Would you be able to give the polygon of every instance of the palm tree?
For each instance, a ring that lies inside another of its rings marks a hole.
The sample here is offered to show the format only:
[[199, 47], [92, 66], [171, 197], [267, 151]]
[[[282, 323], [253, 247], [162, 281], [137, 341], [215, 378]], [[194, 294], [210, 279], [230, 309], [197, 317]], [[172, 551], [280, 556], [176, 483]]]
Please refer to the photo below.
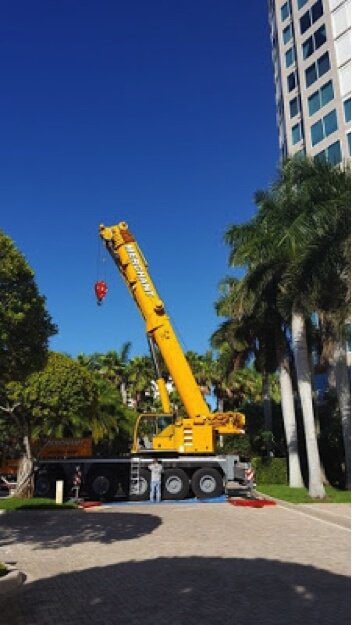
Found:
[[104, 354], [94, 353], [90, 355], [79, 354], [77, 358], [78, 362], [93, 372], [97, 372], [102, 377], [112, 383], [115, 387], [120, 389], [123, 403], [127, 406], [127, 391], [126, 387], [127, 379], [127, 368], [131, 347], [131, 342], [125, 342], [119, 351], [111, 350]]
[[[229, 317], [213, 335], [211, 339], [213, 347], [220, 346], [225, 340], [232, 349], [232, 357], [236, 367], [245, 365], [250, 359], [254, 359], [254, 366], [261, 373], [262, 385], [262, 398], [264, 414], [265, 428], [266, 432], [272, 432], [272, 411], [270, 391], [270, 374], [276, 370], [276, 358], [274, 346], [274, 338], [276, 318], [271, 306], [265, 304], [260, 300], [255, 300], [255, 293], [244, 287], [245, 281], [230, 277], [223, 280], [220, 286], [222, 294], [215, 306], [218, 314]], [[267, 453], [270, 453], [269, 438]]]
[[350, 213], [351, 195], [350, 172], [349, 168], [335, 168], [323, 161], [298, 160], [291, 162], [283, 178], [288, 180], [297, 190], [295, 201], [305, 207], [288, 228], [286, 238], [295, 254], [295, 259], [288, 274], [288, 284], [295, 289], [295, 285], [305, 283], [305, 294], [309, 296], [310, 308], [315, 310], [319, 317], [324, 343], [323, 350], [335, 372], [337, 394], [341, 415], [346, 464], [346, 485], [350, 488], [351, 403], [349, 377], [347, 368], [346, 345], [346, 324], [349, 320], [350, 312]]
[[319, 457], [314, 421], [310, 369], [307, 346], [305, 321], [315, 311], [329, 311], [346, 319], [344, 307], [350, 299], [347, 285], [349, 238], [349, 171], [335, 168], [323, 162], [293, 158], [282, 165], [277, 180], [268, 191], [256, 193], [257, 214], [247, 225], [235, 227], [228, 232], [228, 238], [233, 247], [232, 258], [234, 264], [246, 264], [249, 272], [258, 271], [264, 276], [277, 271], [277, 300], [279, 309], [286, 323], [290, 320], [291, 336], [304, 423], [309, 470], [309, 490], [312, 497], [324, 497], [324, 488], [320, 478]]
[[155, 378], [155, 372], [151, 358], [147, 356], [137, 356], [130, 360], [126, 370], [128, 394], [132, 397], [134, 404], [135, 410], [141, 410], [145, 401], [149, 406], [153, 404], [154, 396], [154, 390], [152, 382]]
[[204, 395], [211, 393], [212, 379], [212, 367], [213, 369], [212, 355], [211, 350], [202, 355], [192, 351], [187, 351], [185, 355], [190, 366], [195, 379], [197, 383], [200, 387], [201, 391]]

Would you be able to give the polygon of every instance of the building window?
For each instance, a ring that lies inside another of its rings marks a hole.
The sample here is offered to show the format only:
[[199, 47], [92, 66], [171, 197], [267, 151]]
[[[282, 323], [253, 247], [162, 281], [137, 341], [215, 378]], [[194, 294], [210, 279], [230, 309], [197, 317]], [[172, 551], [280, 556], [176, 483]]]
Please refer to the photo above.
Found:
[[337, 121], [336, 110], [333, 110], [328, 114], [321, 120], [312, 125], [311, 130], [311, 137], [312, 147], [318, 143], [331, 134], [337, 130]]
[[351, 121], [351, 98], [348, 99], [343, 102], [344, 109], [344, 113], [345, 121], [346, 123]]
[[311, 95], [308, 99], [308, 103], [309, 115], [311, 116], [333, 99], [334, 95], [332, 81], [330, 81], [324, 85], [318, 90]]
[[297, 0], [297, 5], [299, 11], [305, 4], [306, 4], [308, 0]]
[[349, 154], [351, 157], [351, 132], [350, 132], [348, 133], [347, 134], [347, 138], [348, 144]]
[[296, 72], [291, 72], [293, 73], [289, 74], [287, 78], [288, 90], [290, 93], [296, 86]]
[[320, 91], [320, 95], [321, 107], [325, 106], [328, 103], [334, 98], [334, 93], [332, 81], [330, 80], [321, 87], [319, 91]]
[[322, 151], [315, 155], [314, 160], [326, 160], [330, 163], [334, 165], [340, 163], [342, 159], [342, 155], [341, 150], [340, 141], [336, 141], [326, 149]]
[[341, 150], [340, 141], [337, 141], [327, 148], [327, 159], [331, 164], [335, 165], [341, 162], [342, 158]]
[[287, 68], [289, 67], [294, 63], [295, 59], [295, 51], [294, 47], [291, 47], [285, 54], [286, 69]]
[[302, 44], [302, 50], [304, 59], [308, 58], [314, 51], [319, 49], [326, 41], [326, 29], [324, 24], [319, 29]]
[[299, 108], [298, 97], [296, 97], [292, 99], [289, 104], [290, 110], [290, 116], [291, 118], [295, 117], [298, 113], [299, 112]]
[[337, 123], [337, 119], [336, 110], [333, 110], [325, 116], [324, 116], [323, 120], [324, 126], [325, 136], [328, 136], [337, 130], [338, 125]]
[[303, 58], [305, 59], [309, 57], [314, 51], [314, 47], [313, 38], [312, 36], [308, 38], [302, 45]]
[[323, 14], [323, 5], [322, 0], [319, 0], [313, 4], [311, 8], [312, 23], [315, 23]]
[[325, 25], [322, 25], [313, 35], [314, 41], [314, 43], [315, 51], [325, 43], [327, 38], [326, 35], [326, 29]]
[[323, 15], [323, 9], [322, 0], [317, 0], [308, 11], [306, 11], [300, 19], [300, 28], [301, 34], [304, 34], [311, 26], [313, 24]]
[[311, 65], [305, 70], [306, 82], [306, 86], [307, 88], [315, 82], [319, 78], [327, 72], [330, 68], [330, 64], [329, 55], [327, 51], [326, 53], [319, 58], [316, 62]]
[[304, 34], [309, 27], [310, 29], [311, 23], [310, 11], [307, 11], [300, 19], [300, 26], [301, 34]]
[[317, 61], [318, 71], [318, 76], [320, 77], [326, 73], [330, 68], [330, 65], [329, 54], [327, 51], [325, 54], [320, 57]]
[[316, 145], [318, 143], [324, 139], [324, 132], [322, 120], [320, 120], [314, 124], [311, 128], [311, 138], [312, 146]]
[[312, 65], [308, 67], [305, 71], [306, 81], [306, 86], [307, 88], [317, 80], [317, 70], [316, 63], [313, 63]]
[[290, 13], [289, 7], [289, 3], [287, 2], [285, 2], [281, 8], [281, 17], [282, 21], [285, 21], [289, 15]]
[[322, 25], [317, 31], [302, 44], [302, 50], [304, 59], [308, 58], [314, 51], [319, 49], [326, 41], [326, 30], [325, 25]]
[[283, 31], [283, 40], [284, 44], [287, 44], [292, 38], [292, 26], [290, 23]]
[[299, 142], [302, 138], [303, 134], [302, 124], [301, 122], [292, 127], [292, 144], [294, 145]]

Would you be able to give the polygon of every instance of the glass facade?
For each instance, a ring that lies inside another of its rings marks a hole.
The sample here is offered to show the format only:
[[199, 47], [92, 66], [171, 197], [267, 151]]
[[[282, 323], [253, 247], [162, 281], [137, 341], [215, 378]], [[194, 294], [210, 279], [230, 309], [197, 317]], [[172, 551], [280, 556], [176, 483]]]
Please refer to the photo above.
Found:
[[311, 116], [332, 100], [334, 97], [334, 93], [333, 88], [332, 81], [330, 80], [318, 90], [311, 95], [308, 99], [308, 105], [309, 115]]
[[318, 143], [331, 134], [337, 130], [337, 118], [336, 111], [335, 109], [311, 126], [311, 137], [312, 147]]
[[305, 149], [307, 155], [315, 157], [318, 152], [331, 162], [338, 162], [342, 159], [349, 159], [351, 107], [351, 21], [350, 12], [351, 0], [268, 0], [269, 10], [270, 33], [275, 81], [276, 103], [276, 114], [281, 156], [295, 155]]
[[292, 127], [292, 141], [293, 145], [294, 145], [299, 142], [302, 138], [302, 124], [301, 122]]
[[285, 2], [281, 8], [281, 17], [282, 21], [284, 21], [289, 17], [290, 13], [289, 2]]
[[287, 44], [292, 38], [292, 26], [290, 23], [290, 25], [286, 27], [283, 31], [283, 40], [284, 44]]
[[306, 86], [307, 88], [312, 85], [315, 81], [327, 72], [330, 68], [330, 64], [329, 53], [327, 52], [321, 56], [316, 62], [311, 65], [305, 70]]
[[300, 31], [302, 35], [323, 15], [323, 7], [322, 0], [317, 0], [312, 6], [311, 8], [306, 11], [300, 19]]
[[341, 162], [342, 158], [341, 146], [340, 141], [336, 141], [323, 151], [318, 153], [314, 158], [314, 160], [326, 159], [330, 164], [336, 165]]
[[326, 29], [324, 24], [319, 29], [302, 44], [302, 51], [304, 59], [308, 58], [318, 49], [326, 42]]
[[298, 114], [299, 110], [298, 97], [296, 97], [292, 99], [289, 104], [290, 108], [290, 117], [292, 118], [296, 116]]
[[292, 72], [287, 78], [288, 90], [289, 92], [295, 89], [297, 83], [296, 78], [296, 72]]
[[295, 59], [295, 51], [294, 47], [291, 47], [290, 49], [286, 51], [285, 56], [286, 69], [287, 68], [289, 67], [294, 63]]

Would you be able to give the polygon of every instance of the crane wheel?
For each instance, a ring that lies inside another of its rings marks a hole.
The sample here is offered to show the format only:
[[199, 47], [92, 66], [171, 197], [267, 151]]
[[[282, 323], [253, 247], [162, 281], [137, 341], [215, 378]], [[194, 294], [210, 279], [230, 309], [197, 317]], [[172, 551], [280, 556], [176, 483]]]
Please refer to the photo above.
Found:
[[36, 497], [55, 498], [56, 486], [56, 481], [59, 480], [64, 481], [64, 490], [67, 491], [67, 485], [65, 482], [65, 478], [64, 474], [60, 471], [50, 471], [42, 470], [36, 475], [35, 479], [34, 494]]
[[150, 495], [150, 471], [146, 469], [140, 469], [139, 474], [139, 482], [138, 486], [139, 486], [138, 492], [130, 492], [129, 500], [134, 501], [144, 501], [149, 499]]
[[88, 474], [87, 479], [87, 490], [90, 497], [95, 500], [105, 500], [112, 499], [116, 493], [118, 485], [118, 481], [117, 477], [111, 469], [103, 467], [102, 468], [96, 469]]
[[35, 481], [34, 495], [37, 497], [54, 498], [55, 496], [55, 481], [48, 474], [44, 474], [38, 476]]
[[224, 491], [223, 480], [221, 475], [218, 470], [212, 467], [207, 468], [201, 468], [195, 471], [192, 477], [191, 483], [191, 487], [195, 496], [200, 499], [202, 499], [220, 496]]
[[184, 470], [177, 468], [173, 469], [166, 469], [163, 478], [162, 498], [168, 500], [177, 500], [186, 498], [189, 492], [189, 479], [187, 475]]

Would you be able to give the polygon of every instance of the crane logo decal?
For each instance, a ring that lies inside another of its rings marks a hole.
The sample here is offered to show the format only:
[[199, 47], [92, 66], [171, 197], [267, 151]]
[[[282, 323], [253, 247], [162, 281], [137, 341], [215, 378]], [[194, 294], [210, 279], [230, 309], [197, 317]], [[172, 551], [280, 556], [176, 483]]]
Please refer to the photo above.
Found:
[[134, 246], [130, 244], [126, 244], [125, 248], [128, 254], [130, 260], [135, 270], [140, 283], [144, 291], [148, 296], [154, 296], [154, 291], [147, 277], [145, 272], [141, 266], [140, 260], [138, 255], [134, 248]]

